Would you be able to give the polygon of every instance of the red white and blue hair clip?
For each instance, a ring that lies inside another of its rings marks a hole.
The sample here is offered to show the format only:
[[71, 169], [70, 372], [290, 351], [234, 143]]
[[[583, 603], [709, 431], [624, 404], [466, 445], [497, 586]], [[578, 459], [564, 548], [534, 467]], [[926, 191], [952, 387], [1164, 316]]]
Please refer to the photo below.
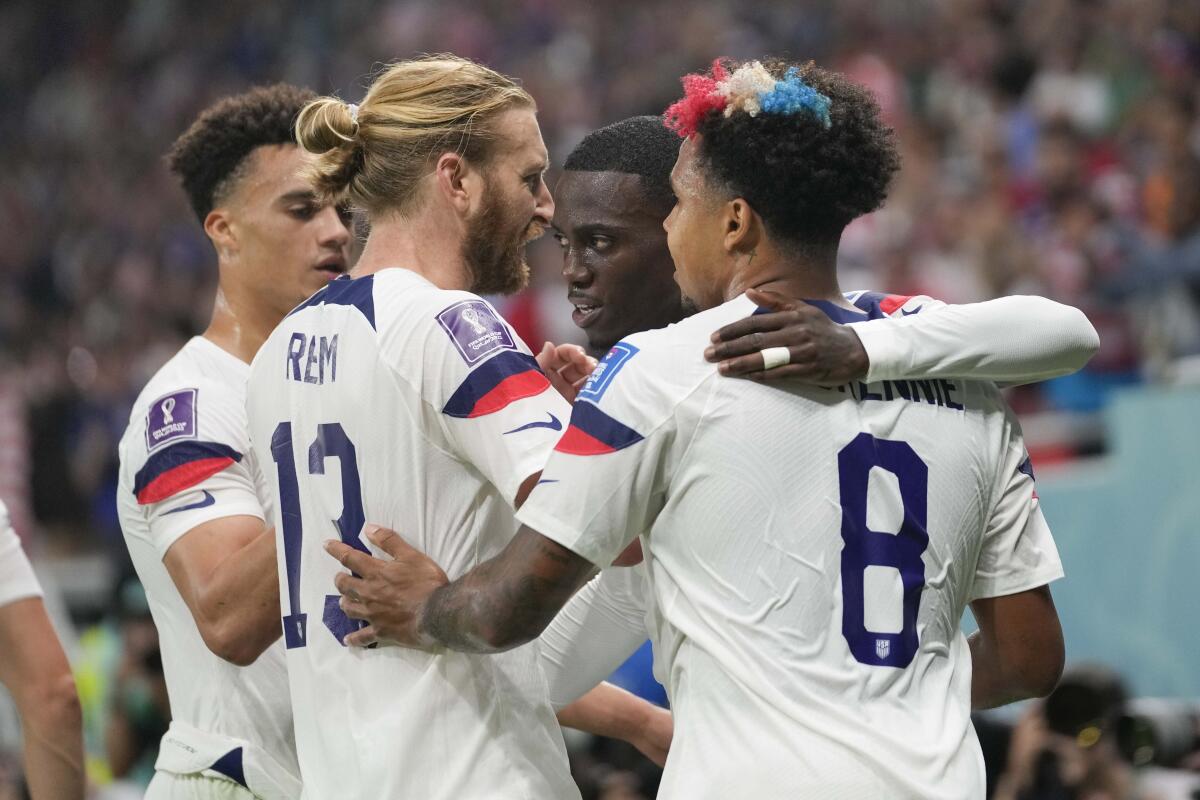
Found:
[[669, 107], [664, 115], [667, 126], [685, 138], [695, 133], [701, 121], [712, 111], [722, 111], [726, 118], [740, 112], [753, 117], [762, 114], [790, 115], [802, 112], [808, 112], [826, 128], [831, 126], [830, 99], [804, 82], [797, 67], [789, 67], [782, 78], [774, 77], [758, 60], [743, 64], [730, 74], [718, 58], [713, 63], [710, 75], [690, 74], [683, 77], [684, 97]]

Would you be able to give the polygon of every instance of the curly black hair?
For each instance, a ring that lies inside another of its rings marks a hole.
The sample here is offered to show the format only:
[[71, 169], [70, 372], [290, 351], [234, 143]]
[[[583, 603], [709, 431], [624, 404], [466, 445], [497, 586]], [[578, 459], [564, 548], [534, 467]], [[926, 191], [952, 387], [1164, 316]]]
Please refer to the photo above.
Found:
[[[789, 67], [796, 67], [803, 81], [830, 100], [828, 129], [816, 115], [803, 111], [789, 115], [768, 113], [724, 115], [720, 110], [711, 111], [696, 124], [699, 136], [698, 162], [705, 175], [734, 196], [744, 197], [759, 215], [772, 235], [801, 245], [836, 245], [844, 228], [854, 219], [879, 208], [885, 200], [891, 178], [901, 164], [891, 129], [882, 121], [878, 104], [867, 90], [838, 73], [807, 64], [796, 64], [776, 58], [762, 62], [772, 75], [782, 78]], [[726, 68], [732, 73], [741, 64], [729, 63]]]
[[225, 197], [241, 175], [247, 156], [256, 148], [264, 145], [295, 144], [294, 125], [300, 110], [317, 95], [311, 91], [280, 82], [274, 85], [255, 87], [244, 93], [224, 98], [207, 108], [174, 143], [166, 155], [168, 166], [178, 177], [194, 211], [202, 223], [213, 207]]
[[664, 207], [664, 216], [676, 202], [670, 183], [670, 174], [678, 155], [680, 143], [679, 137], [665, 126], [661, 118], [653, 116], [637, 116], [616, 122], [589, 133], [569, 154], [564, 165], [564, 171], [616, 172], [640, 176], [642, 189], [653, 205]]

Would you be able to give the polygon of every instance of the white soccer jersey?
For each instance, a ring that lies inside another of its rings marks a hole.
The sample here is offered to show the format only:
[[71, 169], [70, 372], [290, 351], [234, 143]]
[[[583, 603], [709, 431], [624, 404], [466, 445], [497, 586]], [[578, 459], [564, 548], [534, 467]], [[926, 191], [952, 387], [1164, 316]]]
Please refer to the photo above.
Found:
[[321, 546], [330, 537], [367, 551], [361, 528], [368, 521], [390, 527], [456, 577], [499, 552], [517, 530], [511, 504], [523, 480], [541, 469], [570, 412], [525, 346], [489, 304], [468, 292], [440, 290], [411, 270], [389, 269], [359, 279], [339, 278], [294, 310], [272, 334], [252, 364], [248, 403], [251, 437], [260, 462], [270, 467], [271, 492], [280, 500], [276, 516], [284, 626], [305, 798], [347, 800], [512, 798], [557, 800], [579, 796], [569, 774], [562, 737], [547, 698], [535, 643], [497, 656], [454, 653], [432, 654], [400, 648], [350, 649], [340, 642], [356, 626], [339, 609], [334, 577], [342, 568]]
[[20, 540], [10, 524], [6, 506], [0, 500], [0, 607], [24, 599], [43, 596], [41, 587], [21, 546]]
[[[984, 766], [970, 720], [970, 653], [959, 623], [969, 601], [1034, 588], [1062, 576], [1058, 555], [1039, 506], [1018, 425], [991, 384], [952, 380], [890, 381], [824, 389], [723, 379], [701, 354], [713, 330], [756, 310], [744, 296], [662, 330], [632, 336], [615, 346], [578, 396], [569, 425], [518, 519], [597, 564], [606, 564], [640, 533], [651, 591], [657, 677], [668, 687], [677, 726], [659, 798], [983, 798]], [[920, 305], [864, 294], [856, 302], [872, 317]], [[869, 318], [823, 302], [821, 308], [840, 323]]]
[[237, 667], [209, 651], [162, 559], [177, 539], [201, 523], [239, 514], [267, 518], [266, 487], [249, 446], [245, 412], [245, 392], [249, 366], [207, 339], [195, 336], [152, 378], [134, 404], [128, 427], [120, 443], [119, 516], [130, 555], [145, 590], [159, 636], [172, 716], [170, 727], [161, 744], [156, 768], [172, 773], [220, 775], [240, 783], [263, 798], [294, 798], [300, 792], [283, 645], [277, 641], [249, 667]]

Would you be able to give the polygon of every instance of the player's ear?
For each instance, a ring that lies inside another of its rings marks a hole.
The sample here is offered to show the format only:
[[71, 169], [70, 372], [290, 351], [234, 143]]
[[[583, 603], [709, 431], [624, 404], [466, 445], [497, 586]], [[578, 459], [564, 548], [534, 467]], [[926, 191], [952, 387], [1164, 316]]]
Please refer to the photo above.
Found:
[[237, 237], [232, 225], [228, 209], [221, 207], [212, 209], [206, 216], [203, 225], [205, 232], [212, 242], [221, 260], [228, 260], [238, 252], [238, 244]]
[[473, 200], [472, 194], [479, 193], [481, 182], [478, 175], [461, 155], [453, 152], [445, 152], [438, 158], [435, 168], [435, 176], [438, 189], [456, 211], [464, 215], [468, 214]]
[[761, 221], [757, 214], [745, 199], [738, 197], [726, 202], [723, 209], [724, 219], [724, 230], [723, 245], [727, 253], [746, 253], [755, 248], [761, 235]]

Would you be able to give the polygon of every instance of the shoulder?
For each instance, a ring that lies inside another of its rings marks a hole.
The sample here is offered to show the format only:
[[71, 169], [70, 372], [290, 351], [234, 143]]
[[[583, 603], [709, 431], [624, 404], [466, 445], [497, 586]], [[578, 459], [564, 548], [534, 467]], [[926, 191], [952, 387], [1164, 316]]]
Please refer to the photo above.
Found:
[[217, 458], [223, 460], [240, 461], [248, 446], [245, 401], [247, 368], [217, 351], [210, 351], [206, 342], [194, 338], [151, 379], [133, 404], [128, 425], [121, 442], [122, 461], [131, 466], [139, 466], [157, 457], [178, 461], [186, 453], [189, 460]]
[[708, 382], [719, 377], [715, 365], [705, 360], [704, 351], [714, 330], [754, 312], [754, 305], [743, 296], [664, 328], [631, 335], [614, 346], [600, 363], [578, 395], [578, 400], [597, 406], [618, 419], [625, 419], [638, 426], [657, 425]]
[[[717, 374], [716, 365], [705, 360], [703, 351], [711, 342], [711, 334], [722, 326], [752, 314], [756, 307], [743, 296], [663, 328], [634, 334], [622, 340], [605, 359], [613, 358], [616, 367], [623, 367], [627, 361], [633, 373], [656, 378], [668, 378], [667, 382], [687, 389], [708, 377]], [[605, 375], [602, 371], [597, 377], [603, 381]]]
[[845, 297], [870, 319], [877, 319], [889, 317], [906, 317], [927, 310], [946, 305], [943, 301], [938, 300], [926, 295], [904, 295], [866, 290], [846, 292]]

